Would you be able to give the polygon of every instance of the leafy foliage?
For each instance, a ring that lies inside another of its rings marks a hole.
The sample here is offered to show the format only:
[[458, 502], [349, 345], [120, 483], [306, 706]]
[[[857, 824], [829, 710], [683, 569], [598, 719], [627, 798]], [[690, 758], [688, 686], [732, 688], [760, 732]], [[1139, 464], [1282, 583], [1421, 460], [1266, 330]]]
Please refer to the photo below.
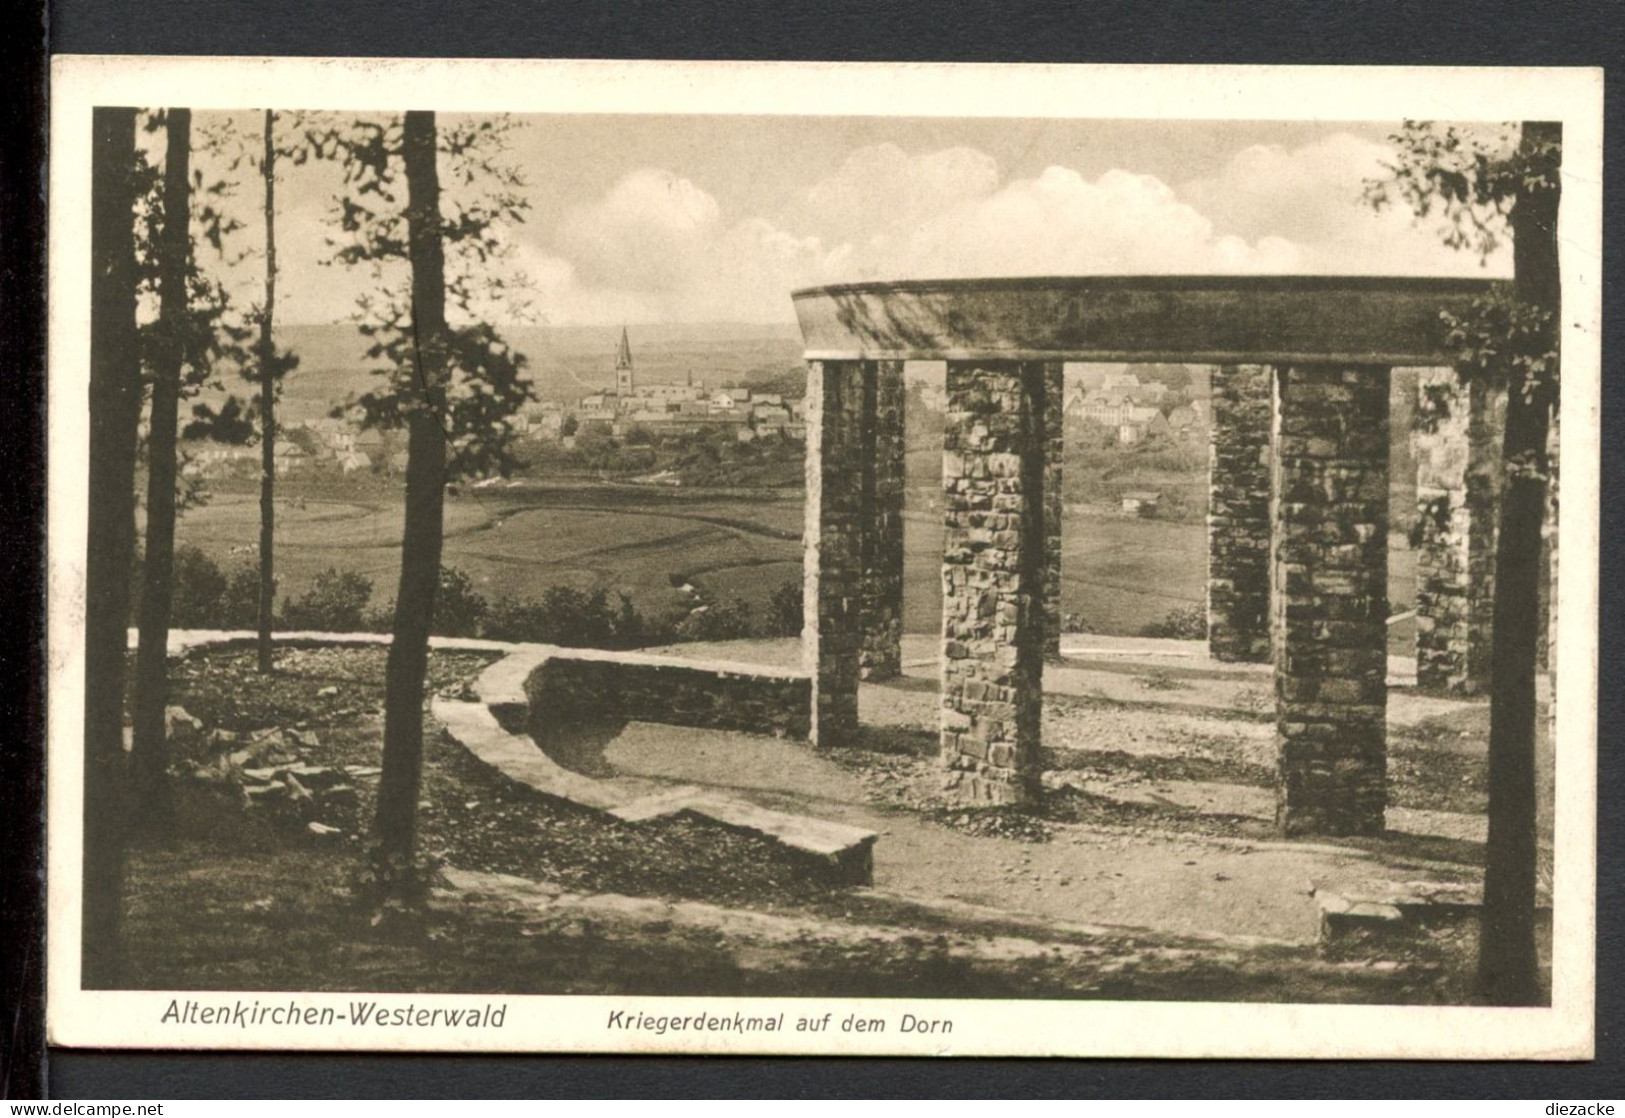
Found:
[[220, 624], [226, 629], [247, 629], [255, 627], [258, 621], [260, 581], [260, 572], [257, 566], [251, 564], [239, 566], [229, 573], [226, 590], [220, 601]]
[[[1560, 189], [1561, 140], [1522, 136], [1519, 125], [1505, 124], [1491, 136], [1425, 121], [1408, 121], [1390, 139], [1396, 150], [1395, 161], [1384, 164], [1388, 176], [1366, 182], [1364, 197], [1377, 210], [1398, 202], [1408, 205], [1418, 220], [1442, 217], [1441, 239], [1448, 247], [1473, 250], [1484, 260], [1507, 239], [1516, 204]], [[1459, 374], [1514, 393], [1523, 404], [1544, 409], [1555, 405], [1559, 391], [1554, 310], [1525, 304], [1500, 295], [1476, 298], [1464, 314], [1445, 314], [1446, 342]], [[1508, 462], [1508, 468], [1544, 470], [1544, 451], [1539, 462]]]
[[442, 567], [436, 597], [432, 632], [438, 635], [457, 637], [472, 637], [477, 634], [488, 610], [487, 600], [475, 590], [472, 581], [466, 573], [455, 567]]
[[[217, 386], [216, 371], [223, 364], [244, 360], [249, 329], [236, 309], [222, 280], [202, 264], [197, 252], [188, 252], [185, 261], [186, 311], [179, 317], [166, 321], [155, 314], [160, 288], [160, 239], [166, 216], [162, 170], [138, 147], [134, 172], [137, 193], [135, 224], [137, 300], [142, 312], [137, 337], [144, 380], [149, 387], [160, 369], [179, 367], [179, 398], [189, 400], [205, 388]], [[194, 166], [190, 185], [188, 219], [192, 244], [207, 243], [214, 249], [214, 258], [229, 265], [241, 258], [231, 238], [242, 226], [222, 210], [222, 201], [233, 193], [234, 185], [228, 178], [209, 180]], [[177, 511], [201, 504], [207, 497], [197, 477], [177, 470]], [[167, 126], [167, 112], [159, 110], [145, 113], [145, 131], [156, 134]], [[220, 142], [217, 134], [206, 131], [193, 134], [193, 149], [208, 151]], [[206, 418], [194, 407], [195, 420], [186, 427], [187, 436], [210, 435]]]
[[[238, 362], [238, 371], [244, 379], [260, 386], [267, 371], [271, 375], [273, 406], [284, 377], [299, 366], [298, 355], [273, 344], [265, 345], [268, 306], [256, 304], [246, 313], [245, 330], [259, 339], [253, 346], [253, 360]], [[223, 442], [243, 444], [253, 440], [243, 436], [241, 423], [247, 421], [258, 431], [261, 421], [262, 404], [256, 394], [246, 405], [232, 393], [217, 410], [205, 403], [193, 406], [194, 422], [187, 427], [187, 437], [212, 438]], [[228, 169], [233, 172], [245, 166], [264, 176], [266, 167], [263, 153], [265, 136], [252, 143], [238, 133], [232, 121], [228, 118], [209, 130], [211, 149], [229, 158]], [[272, 114], [291, 115], [292, 131], [273, 132], [274, 157], [303, 165], [310, 155], [299, 128], [304, 114]]]
[[[223, 360], [246, 360], [244, 344], [251, 335], [247, 325], [236, 312], [223, 282], [201, 266], [196, 252], [187, 254], [186, 266], [188, 313], [173, 325], [150, 316], [141, 328], [142, 364], [148, 375], [178, 348], [182, 375], [182, 397], [194, 395], [202, 388], [212, 384], [215, 365]], [[158, 241], [166, 219], [161, 170], [139, 150], [136, 174], [140, 189], [136, 215], [138, 299], [145, 306], [153, 306], [158, 295], [161, 254]], [[229, 265], [242, 258], [229, 240], [243, 225], [222, 210], [221, 203], [235, 191], [229, 178], [206, 181], [201, 169], [193, 167], [188, 221], [193, 232], [192, 243], [208, 242], [218, 259]], [[216, 134], [205, 130], [194, 135], [194, 149], [207, 151], [220, 142]], [[156, 132], [166, 127], [166, 114], [163, 110], [147, 113], [146, 131]]]
[[1188, 606], [1175, 608], [1160, 621], [1148, 624], [1142, 630], [1141, 635], [1146, 637], [1197, 640], [1205, 639], [1207, 634], [1207, 608], [1199, 603]]
[[769, 619], [771, 635], [797, 637], [802, 634], [804, 623], [804, 591], [801, 579], [786, 580], [771, 595], [769, 605]]
[[755, 635], [750, 603], [737, 597], [724, 600], [697, 607], [678, 623], [677, 636], [684, 641], [709, 641], [739, 639]]
[[[1525, 406], [1548, 413], [1558, 402], [1560, 368], [1554, 342], [1556, 332], [1553, 312], [1509, 297], [1475, 298], [1464, 315], [1444, 314], [1447, 327], [1446, 343], [1454, 355], [1454, 363], [1459, 375], [1502, 388]], [[1522, 473], [1544, 478], [1547, 474], [1547, 450], [1543, 444], [1507, 459], [1503, 464], [1509, 477]]]
[[367, 608], [373, 589], [372, 581], [361, 573], [328, 568], [317, 575], [311, 588], [297, 600], [284, 599], [281, 622], [288, 628], [341, 632], [365, 630]]
[[1518, 124], [1503, 124], [1491, 134], [1428, 121], [1407, 121], [1389, 138], [1397, 153], [1394, 162], [1382, 164], [1388, 175], [1365, 183], [1364, 198], [1377, 211], [1399, 203], [1408, 207], [1419, 220], [1442, 217], [1441, 237], [1448, 248], [1472, 250], [1485, 260], [1505, 241], [1511, 211], [1522, 191], [1555, 189], [1559, 145], [1540, 144], [1530, 151], [1520, 149]]
[[604, 589], [588, 592], [561, 586], [550, 587], [540, 600], [503, 598], [493, 604], [486, 615], [483, 635], [490, 639], [556, 644], [568, 647], [622, 649], [655, 643], [670, 636], [669, 631], [645, 618], [623, 593], [613, 605]]
[[220, 615], [221, 602], [228, 589], [228, 581], [218, 565], [197, 547], [180, 547], [174, 554], [171, 623], [178, 628], [198, 628], [212, 625]]
[[361, 299], [355, 319], [369, 344], [366, 355], [384, 384], [334, 410], [336, 414], [353, 413], [365, 427], [399, 429], [415, 408], [434, 408], [448, 436], [447, 477], [505, 475], [514, 469], [512, 417], [532, 396], [524, 359], [489, 321], [500, 312], [520, 321], [530, 318], [524, 278], [499, 266], [514, 254], [507, 230], [522, 221], [529, 205], [518, 170], [503, 159], [511, 120], [468, 119], [437, 130], [439, 153], [450, 189], [442, 194], [441, 238], [446, 254], [449, 331], [444, 367], [426, 374], [420, 363], [411, 305], [401, 117], [308, 125], [304, 147], [313, 157], [338, 161], [346, 184], [335, 209], [339, 238], [330, 240], [334, 264], [371, 269], [379, 289]]
[[246, 404], [234, 395], [226, 398], [218, 409], [204, 403], [193, 404], [193, 420], [183, 428], [183, 436], [189, 439], [209, 439], [233, 445], [247, 445], [255, 441], [258, 431], [258, 402], [252, 401]]

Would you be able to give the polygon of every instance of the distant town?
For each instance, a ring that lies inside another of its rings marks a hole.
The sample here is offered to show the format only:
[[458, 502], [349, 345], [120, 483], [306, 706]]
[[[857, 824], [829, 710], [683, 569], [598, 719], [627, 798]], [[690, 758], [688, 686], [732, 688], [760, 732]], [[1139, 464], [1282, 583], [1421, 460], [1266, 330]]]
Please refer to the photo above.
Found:
[[[689, 372], [682, 383], [642, 381], [636, 371], [630, 336], [623, 326], [614, 355], [614, 390], [585, 393], [573, 399], [552, 398], [529, 404], [508, 421], [520, 440], [571, 452], [589, 440], [612, 440], [629, 444], [652, 444], [696, 437], [726, 438], [741, 444], [765, 440], [802, 442], [805, 437], [802, 396], [741, 385], [713, 386]], [[336, 414], [306, 419], [281, 427], [273, 452], [278, 476], [321, 470], [349, 475], [361, 471], [400, 472], [407, 457], [401, 434], [363, 427], [356, 416], [339, 409]], [[185, 441], [186, 473], [195, 478], [259, 469], [260, 447], [204, 437]]]
[[[586, 465], [637, 474], [640, 460], [606, 457], [602, 449], [730, 443], [791, 451], [806, 438], [799, 369], [751, 385], [725, 373], [696, 376], [692, 370], [656, 381], [640, 375], [631, 334], [624, 326], [615, 345], [605, 347], [605, 367], [613, 360], [613, 387], [572, 396], [555, 394], [529, 404], [508, 421], [519, 441], [521, 460], [539, 468], [545, 463]], [[1204, 446], [1211, 416], [1204, 375], [1183, 366], [1157, 367], [1069, 366], [1063, 415], [1085, 445], [1122, 450], [1165, 443]], [[277, 475], [397, 473], [405, 468], [406, 450], [402, 433], [363, 427], [358, 415], [339, 408], [332, 413], [283, 424], [272, 452]], [[260, 446], [210, 437], [189, 439], [183, 443], [184, 473], [194, 479], [258, 473], [262, 454]], [[947, 402], [940, 376], [911, 377], [915, 406], [932, 415], [915, 417], [914, 429], [927, 436]], [[643, 480], [682, 485], [676, 473], [658, 468]], [[1155, 494], [1148, 494], [1141, 513], [1155, 508]]]

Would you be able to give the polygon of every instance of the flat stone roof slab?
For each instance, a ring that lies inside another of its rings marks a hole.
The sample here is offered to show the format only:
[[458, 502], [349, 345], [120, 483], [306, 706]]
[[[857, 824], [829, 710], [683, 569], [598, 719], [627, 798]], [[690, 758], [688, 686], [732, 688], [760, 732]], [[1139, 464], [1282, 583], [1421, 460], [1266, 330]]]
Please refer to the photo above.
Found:
[[1111, 362], [1187, 361], [1214, 364], [1280, 364], [1333, 363], [1350, 365], [1423, 366], [1445, 364], [1443, 311], [1463, 311], [1472, 299], [1508, 289], [1507, 281], [1363, 276], [1079, 276], [846, 284], [800, 290], [792, 293], [808, 360], [901, 359], [1069, 360]]

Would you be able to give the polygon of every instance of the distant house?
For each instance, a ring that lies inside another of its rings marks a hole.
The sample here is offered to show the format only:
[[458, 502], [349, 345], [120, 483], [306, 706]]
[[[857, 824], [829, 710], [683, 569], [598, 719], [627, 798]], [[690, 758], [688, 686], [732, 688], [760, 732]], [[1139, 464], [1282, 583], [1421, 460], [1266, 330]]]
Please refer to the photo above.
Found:
[[181, 453], [188, 459], [182, 469], [186, 477], [204, 476], [234, 469], [241, 464], [250, 464], [259, 462], [261, 451], [258, 446], [220, 443], [212, 440], [188, 440], [181, 445]]
[[298, 444], [288, 441], [277, 441], [273, 452], [276, 474], [283, 475], [298, 471], [304, 467], [310, 457]]
[[1125, 394], [1139, 403], [1154, 403], [1160, 401], [1167, 392], [1167, 385], [1159, 381], [1141, 382], [1137, 374], [1129, 370], [1105, 374], [1097, 390], [1114, 393]]
[[329, 458], [341, 456], [355, 448], [355, 432], [346, 421], [331, 417], [306, 419], [300, 426], [310, 433], [318, 455]]
[[1170, 429], [1168, 419], [1155, 407], [1135, 407], [1130, 408], [1117, 423], [1118, 443], [1124, 446], [1134, 445], [1141, 441], [1149, 434], [1167, 434]]
[[372, 459], [365, 453], [358, 451], [349, 451], [338, 460], [343, 473], [348, 474], [361, 470], [370, 469], [372, 465]]
[[1106, 426], [1115, 426], [1131, 423], [1143, 426], [1161, 412], [1154, 404], [1136, 399], [1135, 394], [1127, 389], [1101, 390], [1087, 394], [1081, 401], [1075, 401], [1071, 410], [1075, 414], [1081, 412], [1083, 417]]
[[1121, 508], [1124, 513], [1142, 516], [1151, 516], [1156, 512], [1160, 498], [1159, 491], [1141, 490], [1124, 492], [1121, 496]]

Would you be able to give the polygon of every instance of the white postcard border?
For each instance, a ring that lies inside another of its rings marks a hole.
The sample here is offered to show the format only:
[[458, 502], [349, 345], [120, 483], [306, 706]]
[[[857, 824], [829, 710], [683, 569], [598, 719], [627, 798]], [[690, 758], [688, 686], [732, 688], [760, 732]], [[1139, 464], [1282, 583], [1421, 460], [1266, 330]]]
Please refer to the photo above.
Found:
[[[48, 1032], [52, 1043], [72, 1046], [360, 1050], [1267, 1057], [1588, 1058], [1592, 1051], [1595, 950], [1597, 577], [1600, 420], [1602, 74], [1586, 69], [1216, 67], [213, 58], [58, 56], [52, 74], [49, 238], [48, 717]], [[753, 998], [502, 997], [296, 994], [291, 999], [317, 1009], [366, 998], [388, 1007], [507, 1003], [502, 1027], [472, 1030], [287, 1026], [159, 1025], [173, 998], [214, 1005], [291, 998], [281, 993], [86, 992], [78, 989], [83, 757], [85, 492], [88, 386], [90, 115], [94, 105], [164, 105], [210, 108], [432, 108], [442, 111], [669, 113], [1300, 120], [1560, 120], [1564, 123], [1562, 493], [1554, 911], [1553, 1005], [1547, 1009], [1147, 1002]], [[647, 1033], [610, 1030], [605, 1023], [616, 1009], [663, 1014], [722, 1013], [951, 1018], [957, 1029], [949, 1036], [772, 1033]]]

